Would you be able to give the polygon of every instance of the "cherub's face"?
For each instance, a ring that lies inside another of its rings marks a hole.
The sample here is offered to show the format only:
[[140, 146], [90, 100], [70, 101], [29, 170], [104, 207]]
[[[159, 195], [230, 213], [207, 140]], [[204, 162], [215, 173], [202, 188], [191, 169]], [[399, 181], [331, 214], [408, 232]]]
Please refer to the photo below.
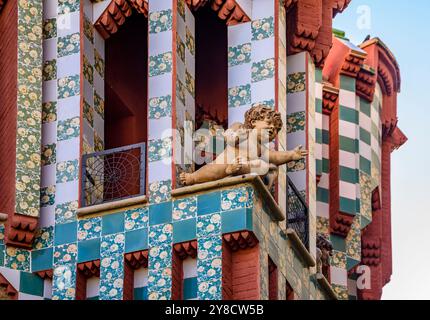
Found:
[[263, 135], [263, 133], [266, 129], [270, 140], [271, 141], [276, 138], [278, 132], [277, 131], [272, 119], [266, 118], [263, 120], [254, 120], [252, 121], [253, 129], [256, 129], [258, 132], [258, 136], [260, 140]]

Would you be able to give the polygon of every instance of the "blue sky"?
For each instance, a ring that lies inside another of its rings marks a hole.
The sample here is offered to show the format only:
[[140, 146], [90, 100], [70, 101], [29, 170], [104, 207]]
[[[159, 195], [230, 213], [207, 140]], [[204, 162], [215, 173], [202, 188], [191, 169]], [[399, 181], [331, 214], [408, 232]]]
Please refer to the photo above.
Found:
[[[430, 64], [429, 58], [430, 48], [428, 30], [430, 30], [430, 1], [426, 0], [400, 1], [396, 0], [353, 0], [346, 11], [335, 18], [334, 27], [345, 31], [348, 38], [356, 44], [361, 43], [368, 34], [381, 38], [395, 55], [400, 66], [402, 81], [401, 92], [398, 97], [398, 108], [399, 126], [409, 139], [408, 143], [392, 154], [392, 226], [393, 248], [393, 274], [390, 283], [384, 289], [383, 299], [430, 299], [430, 223], [429, 205], [430, 195], [430, 135], [429, 88]], [[363, 8], [370, 8], [370, 28], [360, 28], [360, 13]]]

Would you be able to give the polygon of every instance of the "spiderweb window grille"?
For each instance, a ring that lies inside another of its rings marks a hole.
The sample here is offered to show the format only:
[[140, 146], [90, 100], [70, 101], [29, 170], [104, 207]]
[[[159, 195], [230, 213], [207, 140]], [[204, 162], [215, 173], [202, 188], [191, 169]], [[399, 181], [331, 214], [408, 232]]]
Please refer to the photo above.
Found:
[[83, 156], [82, 179], [82, 206], [89, 206], [117, 200], [124, 199], [145, 194], [145, 144], [141, 143], [85, 155]]
[[300, 239], [307, 249], [309, 249], [309, 223], [308, 208], [305, 199], [305, 195], [298, 191], [296, 187], [290, 179], [288, 179], [288, 207], [287, 205], [288, 214], [288, 228], [295, 230]]

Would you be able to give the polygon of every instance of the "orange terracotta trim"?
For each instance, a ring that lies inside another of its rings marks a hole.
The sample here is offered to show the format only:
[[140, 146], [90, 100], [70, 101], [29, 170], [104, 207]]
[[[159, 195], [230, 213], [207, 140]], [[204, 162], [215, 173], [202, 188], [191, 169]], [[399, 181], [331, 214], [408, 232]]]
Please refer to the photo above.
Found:
[[179, 257], [183, 260], [189, 257], [194, 258], [192, 259], [196, 258], [197, 254], [197, 241], [195, 240], [194, 240], [186, 242], [173, 245], [173, 249]]
[[127, 18], [130, 17], [133, 11], [133, 7], [138, 12], [148, 16], [148, 4], [147, 0], [112, 0], [112, 1], [105, 10], [96, 22], [95, 25], [96, 29], [105, 40], [118, 31], [120, 26], [124, 24]]
[[35, 237], [36, 228], [38, 223], [38, 218], [34, 217], [26, 216], [16, 213], [8, 216], [8, 220], [6, 224], [5, 241], [6, 244], [12, 246], [28, 249], [32, 249], [32, 244]]
[[377, 75], [375, 71], [369, 66], [364, 64], [361, 68], [357, 75], [356, 84], [356, 94], [362, 98], [369, 102], [373, 102], [376, 87]]
[[53, 275], [53, 270], [51, 269], [47, 270], [45, 270], [36, 272], [36, 274], [40, 277], [45, 280], [46, 279], [52, 279]]
[[351, 0], [285, 0], [285, 5], [287, 12], [288, 55], [290, 55], [306, 51], [310, 53], [316, 66], [323, 67], [326, 58], [329, 54], [332, 46], [332, 19], [336, 14], [341, 12], [347, 7]]
[[3, 275], [0, 272], [0, 288], [4, 288], [6, 292], [6, 293], [10, 298], [12, 300], [17, 300], [18, 298], [18, 292]]
[[142, 251], [138, 251], [130, 253], [125, 254], [124, 258], [128, 265], [134, 270], [136, 270], [143, 267], [143, 268], [147, 268], [148, 266], [148, 250], [140, 250]]
[[77, 268], [78, 272], [82, 273], [87, 279], [93, 277], [93, 276], [98, 277], [100, 276], [100, 260], [95, 260], [93, 261], [85, 262], [77, 264]]
[[[237, 4], [235, 0], [214, 0], [211, 5], [211, 8], [218, 13], [218, 17], [222, 19], [222, 20], [226, 20], [227, 25], [230, 26], [245, 22], [251, 21], [250, 17], [245, 13], [241, 7]], [[191, 0], [187, 0], [187, 2], [189, 1]]]
[[241, 232], [237, 232], [223, 235], [223, 238], [228, 245], [232, 252], [235, 252], [241, 249], [242, 250], [255, 247], [258, 243], [258, 240], [254, 234], [254, 233], [247, 231], [243, 231]]
[[330, 83], [324, 80], [323, 85], [323, 114], [327, 115], [331, 114], [335, 107], [339, 105], [339, 89], [335, 87]]

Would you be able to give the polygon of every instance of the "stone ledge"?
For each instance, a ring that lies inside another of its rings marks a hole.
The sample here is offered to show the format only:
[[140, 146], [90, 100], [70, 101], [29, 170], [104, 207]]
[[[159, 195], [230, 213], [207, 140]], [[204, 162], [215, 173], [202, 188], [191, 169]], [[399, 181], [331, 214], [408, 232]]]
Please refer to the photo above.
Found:
[[286, 219], [285, 215], [282, 210], [278, 205], [273, 197], [267, 189], [260, 177], [257, 175], [250, 174], [246, 175], [225, 178], [220, 180], [203, 183], [185, 187], [179, 188], [172, 190], [171, 194], [173, 198], [183, 197], [183, 196], [200, 193], [211, 190], [216, 189], [249, 183], [253, 185], [257, 190], [262, 198], [264, 203], [267, 205], [270, 210], [272, 220], [277, 221], [283, 221]]
[[323, 274], [317, 273], [315, 276], [319, 284], [324, 290], [332, 300], [338, 300], [338, 296], [337, 295], [328, 281]]
[[295, 230], [294, 230], [290, 228], [286, 228], [288, 229], [284, 230], [285, 233], [291, 241], [294, 247], [301, 255], [304, 259], [308, 267], [312, 267], [316, 266], [316, 262], [315, 260], [304, 245], [298, 236]]
[[83, 217], [96, 214], [104, 213], [109, 213], [114, 210], [122, 208], [126, 208], [142, 204], [146, 204], [148, 201], [147, 195], [142, 195], [144, 196], [140, 196], [109, 202], [100, 204], [87, 207], [78, 208], [77, 213], [78, 217]]

